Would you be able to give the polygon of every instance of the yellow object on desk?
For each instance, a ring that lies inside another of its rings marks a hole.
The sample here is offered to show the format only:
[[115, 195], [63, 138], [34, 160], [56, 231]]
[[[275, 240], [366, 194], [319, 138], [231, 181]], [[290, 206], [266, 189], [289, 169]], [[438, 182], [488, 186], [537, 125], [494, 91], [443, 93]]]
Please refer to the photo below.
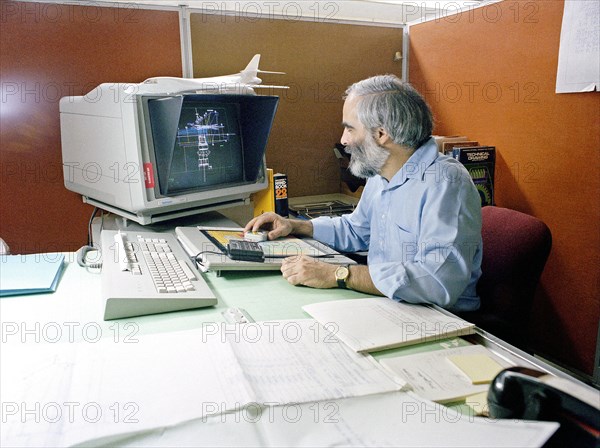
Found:
[[459, 355], [449, 356], [448, 359], [450, 361], [468, 376], [473, 384], [483, 384], [490, 383], [493, 379], [503, 368], [502, 366], [489, 356], [485, 354], [471, 354], [467, 355]]
[[274, 179], [273, 169], [267, 168], [266, 176], [268, 180], [268, 185], [266, 189], [260, 191], [253, 194], [252, 198], [254, 205], [254, 218], [264, 213], [269, 212], [275, 212], [275, 202]]
[[251, 195], [254, 205], [254, 218], [266, 212], [274, 212], [284, 217], [289, 216], [288, 195], [288, 184], [287, 175], [279, 173], [274, 174], [272, 169], [267, 168], [266, 176], [268, 180], [268, 184], [267, 188]]

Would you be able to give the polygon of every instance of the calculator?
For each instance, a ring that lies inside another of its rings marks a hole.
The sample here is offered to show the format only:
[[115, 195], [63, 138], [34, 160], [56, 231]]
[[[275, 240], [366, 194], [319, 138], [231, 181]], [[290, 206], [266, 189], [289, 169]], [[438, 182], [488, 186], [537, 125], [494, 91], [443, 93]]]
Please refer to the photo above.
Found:
[[227, 247], [227, 256], [233, 260], [244, 261], [264, 262], [265, 259], [263, 250], [257, 242], [238, 240], [229, 240]]

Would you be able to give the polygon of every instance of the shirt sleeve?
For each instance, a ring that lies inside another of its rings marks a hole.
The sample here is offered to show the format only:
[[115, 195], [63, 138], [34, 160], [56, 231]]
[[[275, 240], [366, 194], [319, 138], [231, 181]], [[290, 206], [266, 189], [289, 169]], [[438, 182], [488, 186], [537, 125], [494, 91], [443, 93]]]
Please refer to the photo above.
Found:
[[372, 194], [371, 180], [369, 179], [366, 184], [356, 209], [350, 214], [344, 215], [340, 217], [320, 217], [312, 220], [313, 228], [313, 238], [341, 252], [353, 252], [367, 250], [369, 245], [370, 237], [369, 204], [372, 202], [368, 199]]
[[479, 195], [471, 182], [456, 182], [442, 183], [425, 197], [422, 205], [419, 234], [414, 249], [415, 257], [408, 261], [403, 260], [369, 264], [369, 271], [375, 285], [382, 293], [391, 298], [412, 303], [433, 303], [446, 308], [452, 307], [467, 287], [471, 278], [475, 260], [481, 244], [481, 204]]

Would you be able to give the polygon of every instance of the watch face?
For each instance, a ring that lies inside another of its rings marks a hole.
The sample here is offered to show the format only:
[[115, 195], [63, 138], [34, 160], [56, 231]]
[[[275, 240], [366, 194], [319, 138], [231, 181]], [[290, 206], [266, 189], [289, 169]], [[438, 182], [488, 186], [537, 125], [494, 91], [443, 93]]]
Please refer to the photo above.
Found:
[[335, 272], [336, 279], [343, 280], [341, 279], [346, 279], [349, 274], [349, 270], [348, 267], [344, 266], [341, 266], [337, 268]]

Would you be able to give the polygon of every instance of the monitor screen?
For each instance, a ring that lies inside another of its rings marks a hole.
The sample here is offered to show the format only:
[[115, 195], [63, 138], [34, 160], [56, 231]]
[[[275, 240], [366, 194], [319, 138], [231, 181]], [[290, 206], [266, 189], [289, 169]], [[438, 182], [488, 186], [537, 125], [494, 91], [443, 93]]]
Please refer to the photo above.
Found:
[[[225, 184], [237, 184], [245, 182], [242, 138], [239, 117], [239, 103], [222, 101], [203, 101], [185, 98], [180, 106], [177, 129], [161, 126], [160, 112], [155, 115], [151, 112], [154, 157], [155, 157], [161, 195], [175, 195], [192, 190], [199, 190]], [[149, 111], [157, 110], [149, 101]], [[158, 135], [165, 132], [169, 135]]]
[[196, 103], [188, 104], [184, 103], [180, 118], [174, 150], [172, 156], [167, 185], [167, 190], [172, 193], [192, 188], [244, 181], [242, 142], [238, 116], [239, 111], [236, 104], [221, 104], [217, 106], [206, 103]]

